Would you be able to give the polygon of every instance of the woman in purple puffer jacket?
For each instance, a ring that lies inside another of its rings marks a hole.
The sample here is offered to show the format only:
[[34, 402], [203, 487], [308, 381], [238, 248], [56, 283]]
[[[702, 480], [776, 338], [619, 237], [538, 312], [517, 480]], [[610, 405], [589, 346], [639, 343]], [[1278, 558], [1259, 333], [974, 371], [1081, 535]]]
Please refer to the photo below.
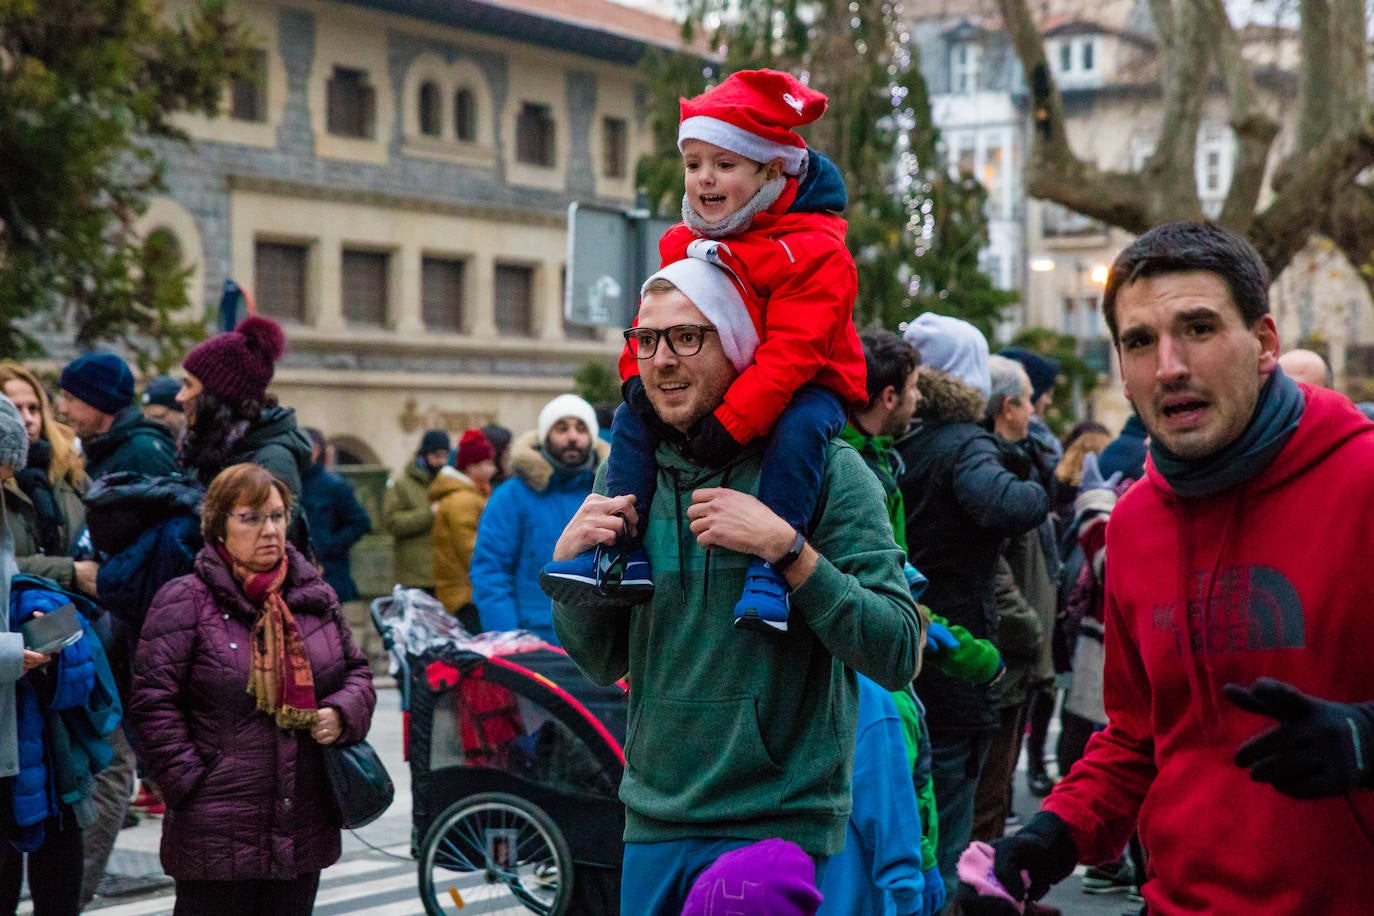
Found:
[[129, 711], [143, 757], [167, 804], [161, 847], [162, 867], [176, 882], [175, 916], [302, 916], [311, 913], [321, 871], [340, 856], [340, 823], [325, 777], [321, 744], [359, 742], [368, 731], [376, 699], [366, 659], [354, 644], [336, 596], [311, 563], [285, 542], [292, 497], [284, 484], [258, 465], [238, 464], [221, 471], [207, 490], [201, 519], [206, 545], [197, 557], [194, 573], [171, 581], [159, 591], [147, 615], [138, 649]]

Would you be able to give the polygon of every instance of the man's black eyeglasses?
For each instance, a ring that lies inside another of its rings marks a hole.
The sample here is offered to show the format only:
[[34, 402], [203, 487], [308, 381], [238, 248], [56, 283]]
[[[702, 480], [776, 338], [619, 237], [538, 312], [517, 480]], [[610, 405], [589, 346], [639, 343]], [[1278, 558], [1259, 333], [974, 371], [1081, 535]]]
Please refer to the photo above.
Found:
[[705, 325], [682, 324], [663, 329], [641, 327], [631, 328], [623, 333], [633, 355], [639, 359], [649, 359], [655, 355], [660, 339], [665, 339], [671, 352], [680, 357], [693, 356], [701, 350], [706, 334], [718, 331], [714, 326]]

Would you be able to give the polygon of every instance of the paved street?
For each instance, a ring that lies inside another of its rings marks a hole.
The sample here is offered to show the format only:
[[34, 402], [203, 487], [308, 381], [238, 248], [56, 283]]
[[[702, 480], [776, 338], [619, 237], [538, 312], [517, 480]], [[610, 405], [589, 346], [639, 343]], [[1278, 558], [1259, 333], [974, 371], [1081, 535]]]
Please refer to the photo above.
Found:
[[[373, 916], [423, 916], [415, 864], [409, 857], [411, 804], [409, 770], [401, 758], [402, 734], [399, 693], [387, 679], [379, 682], [378, 705], [370, 738], [386, 763], [396, 785], [396, 801], [384, 817], [356, 833], [344, 832], [342, 860], [324, 872], [315, 912], [319, 916], [366, 914]], [[158, 858], [160, 820], [146, 817], [138, 826], [121, 832], [110, 870], [122, 877], [121, 883], [146, 886], [162, 876]], [[109, 916], [170, 916], [174, 901], [170, 884], [121, 896], [98, 897], [88, 912]], [[1078, 878], [1070, 878], [1048, 896], [1045, 902], [1061, 908], [1066, 916], [1117, 916], [1127, 910], [1124, 895], [1092, 896], [1080, 892]], [[461, 913], [519, 914], [527, 911], [482, 901], [481, 886], [459, 886], [466, 904]], [[1024, 765], [1016, 776], [1016, 810], [1024, 818], [1035, 810], [1037, 801], [1025, 793]], [[25, 901], [18, 913], [28, 916], [33, 908]]]

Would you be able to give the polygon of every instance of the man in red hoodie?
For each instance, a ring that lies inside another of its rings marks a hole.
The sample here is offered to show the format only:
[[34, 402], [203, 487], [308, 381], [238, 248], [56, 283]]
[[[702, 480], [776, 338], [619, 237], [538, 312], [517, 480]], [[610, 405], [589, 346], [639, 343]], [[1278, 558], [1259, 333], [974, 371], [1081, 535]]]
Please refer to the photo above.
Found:
[[[1114, 859], [1137, 824], [1149, 857], [1142, 890], [1152, 916], [1184, 913], [1364, 915], [1374, 910], [1368, 878], [1374, 857], [1374, 689], [1367, 653], [1374, 642], [1374, 566], [1367, 554], [1374, 535], [1374, 427], [1339, 394], [1292, 381], [1277, 367], [1278, 333], [1267, 302], [1268, 274], [1255, 249], [1241, 237], [1215, 225], [1178, 223], [1152, 229], [1117, 256], [1102, 302], [1120, 359], [1124, 387], [1151, 436], [1145, 477], [1120, 498], [1107, 530], [1105, 706], [1110, 723], [1024, 829], [995, 843], [995, 875], [1014, 897], [1037, 899], [1081, 862]], [[972, 911], [994, 912], [981, 896]]]

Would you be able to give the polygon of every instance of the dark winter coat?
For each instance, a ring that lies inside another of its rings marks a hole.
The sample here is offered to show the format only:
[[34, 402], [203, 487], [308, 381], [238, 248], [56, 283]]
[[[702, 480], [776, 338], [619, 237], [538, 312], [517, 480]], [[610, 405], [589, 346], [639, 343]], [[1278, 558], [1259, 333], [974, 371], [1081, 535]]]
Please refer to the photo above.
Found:
[[322, 462], [309, 465], [303, 474], [301, 499], [317, 559], [323, 566], [325, 580], [335, 591], [341, 602], [358, 600], [359, 593], [351, 573], [350, 550], [356, 542], [371, 531], [371, 521], [366, 511], [359, 502], [353, 487], [341, 477], [326, 470]]
[[298, 428], [294, 409], [279, 407], [266, 408], [249, 426], [243, 436], [234, 443], [230, 450], [225, 467], [246, 462], [258, 464], [286, 484], [293, 497], [299, 502], [302, 491], [302, 476], [310, 464], [312, 444], [309, 438]]
[[[484, 631], [526, 629], [555, 644], [558, 638], [553, 627], [551, 599], [539, 587], [539, 572], [552, 558], [554, 547], [567, 524], [593, 488], [594, 470], [556, 469], [543, 452], [536, 431], [528, 431], [513, 442], [511, 451], [513, 476], [495, 489], [482, 513], [469, 572], [473, 596]], [[597, 465], [609, 457], [609, 444], [595, 439], [593, 446]]]
[[81, 478], [79, 487], [74, 487], [64, 476], [51, 486], [59, 518], [63, 550], [57, 554], [47, 554], [42, 549], [38, 532], [38, 514], [34, 504], [13, 479], [3, 484], [3, 497], [10, 526], [14, 537], [16, 562], [20, 571], [54, 580], [64, 588], [74, 588], [74, 557], [86, 525], [86, 513], [82, 497], [88, 480]]
[[[167, 583], [150, 608], [138, 649], [130, 714], [142, 755], [167, 804], [160, 856], [166, 874], [178, 880], [291, 879], [332, 865], [340, 855], [340, 823], [324, 776], [322, 748], [303, 730], [280, 730], [247, 693], [250, 631], [258, 614], [214, 549], [207, 547], [197, 556], [195, 573]], [[335, 595], [308, 561], [288, 545], [290, 567], [282, 592], [301, 630], [313, 672], [318, 705], [338, 708], [343, 720], [342, 745], [361, 741], [369, 730], [375, 699], [367, 660], [355, 646]]]
[[436, 475], [423, 465], [424, 459], [417, 457], [398, 474], [389, 479], [383, 502], [383, 525], [394, 541], [394, 577], [396, 582], [409, 588], [433, 588], [435, 583], [432, 531], [436, 519], [427, 490]]
[[[921, 602], [978, 638], [997, 639], [997, 616], [994, 592], [996, 567], [1003, 539], [1034, 529], [1046, 517], [1050, 502], [1043, 488], [1006, 470], [995, 435], [976, 425], [985, 399], [975, 390], [942, 373], [920, 372], [922, 398], [916, 425], [895, 445], [906, 466], [900, 481], [907, 517], [907, 539], [910, 561], [930, 580]], [[988, 686], [978, 686], [946, 676], [934, 666], [926, 666], [916, 681], [917, 694], [925, 701], [931, 732], [995, 731], [999, 723], [997, 705]]]
[[103, 434], [82, 440], [86, 473], [93, 482], [105, 474], [121, 471], [131, 471], [154, 476], [178, 473], [177, 449], [174, 437], [165, 426], [144, 418], [139, 405], [134, 404], [117, 414], [111, 428]]
[[302, 475], [311, 462], [312, 444], [308, 436], [297, 427], [295, 410], [278, 406], [264, 409], [239, 439], [231, 445], [223, 466], [206, 475], [202, 473], [200, 481], [208, 487], [213, 478], [225, 468], [241, 463], [252, 463], [261, 466], [286, 485], [293, 498], [292, 516], [287, 535], [289, 543], [308, 556], [313, 553], [313, 543], [301, 502], [302, 492]]

